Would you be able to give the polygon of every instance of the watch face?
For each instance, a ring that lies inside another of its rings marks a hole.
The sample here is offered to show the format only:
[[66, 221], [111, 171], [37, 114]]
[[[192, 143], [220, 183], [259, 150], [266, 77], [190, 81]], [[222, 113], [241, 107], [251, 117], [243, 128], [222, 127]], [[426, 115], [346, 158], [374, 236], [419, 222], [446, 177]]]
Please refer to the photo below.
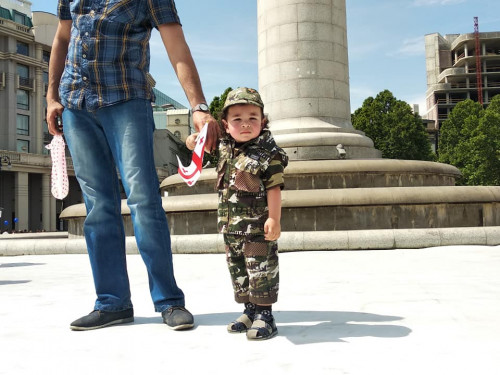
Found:
[[204, 103], [201, 103], [197, 105], [192, 109], [193, 112], [198, 111], [208, 112], [209, 110], [209, 109], [208, 105]]

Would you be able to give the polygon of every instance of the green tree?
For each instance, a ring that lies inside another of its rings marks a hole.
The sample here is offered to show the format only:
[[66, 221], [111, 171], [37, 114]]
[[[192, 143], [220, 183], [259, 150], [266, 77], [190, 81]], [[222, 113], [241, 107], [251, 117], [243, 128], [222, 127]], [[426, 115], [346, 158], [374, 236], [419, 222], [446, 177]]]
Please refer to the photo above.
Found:
[[352, 116], [352, 123], [355, 128], [362, 131], [373, 140], [375, 148], [381, 150], [383, 158], [418, 160], [434, 160], [435, 156], [432, 152], [426, 131], [421, 118], [418, 114], [414, 114], [409, 104], [403, 101], [396, 99], [389, 90], [384, 90], [378, 94], [375, 98], [371, 97], [367, 98], [363, 103], [362, 107], [356, 110]]
[[468, 147], [467, 143], [471, 136], [472, 130], [477, 127], [479, 121], [479, 117], [482, 116], [482, 109], [480, 104], [471, 100], [466, 100], [457, 104], [453, 110], [449, 115], [448, 119], [442, 124], [440, 128], [438, 149], [439, 153], [439, 161], [451, 164], [460, 169], [464, 167], [467, 162], [469, 152], [465, 152], [465, 148]]
[[209, 106], [210, 112], [214, 118], [218, 119], [220, 122], [220, 115], [226, 99], [228, 94], [233, 89], [229, 86], [223, 93], [219, 98], [219, 96], [215, 96]]
[[448, 119], [441, 125], [439, 143], [439, 161], [451, 164], [460, 169], [463, 177], [456, 183], [466, 185], [500, 185], [500, 95], [496, 95], [491, 101], [487, 109], [483, 109], [481, 105], [471, 100], [467, 100], [457, 104], [450, 114]]

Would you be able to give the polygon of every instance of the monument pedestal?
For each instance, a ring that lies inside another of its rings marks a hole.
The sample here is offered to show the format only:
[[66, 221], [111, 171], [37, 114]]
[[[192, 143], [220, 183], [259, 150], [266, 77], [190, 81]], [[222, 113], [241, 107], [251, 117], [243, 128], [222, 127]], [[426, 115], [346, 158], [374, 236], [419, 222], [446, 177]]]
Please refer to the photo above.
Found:
[[[258, 0], [259, 89], [270, 119], [270, 128], [277, 142], [288, 154], [291, 161], [285, 172], [285, 189], [282, 194], [282, 233], [279, 249], [296, 250], [364, 249], [464, 244], [500, 244], [500, 186], [453, 187], [460, 173], [456, 167], [433, 162], [381, 159], [379, 151], [374, 148], [372, 140], [353, 128], [350, 119], [349, 86], [345, 0]], [[162, 194], [169, 193], [163, 199], [163, 206], [168, 217], [174, 250], [180, 248], [187, 252], [224, 252], [222, 236], [216, 232], [217, 212], [217, 196], [214, 190], [216, 174], [213, 168], [203, 171], [196, 185], [190, 189], [177, 174], [169, 177], [161, 184]], [[85, 210], [81, 205], [68, 207], [60, 216], [70, 221], [69, 236], [81, 236]], [[132, 235], [128, 208], [123, 200], [122, 207], [127, 235]], [[449, 238], [444, 242], [435, 240], [436, 236]], [[420, 241], [422, 235], [432, 241]]]
[[[357, 159], [380, 158], [382, 153], [375, 148], [372, 140], [364, 135], [363, 131], [336, 126], [313, 117], [301, 117], [295, 118], [279, 120], [270, 122], [270, 128], [278, 145], [283, 148], [291, 160], [310, 160]], [[346, 152], [341, 154], [339, 149], [343, 150]]]

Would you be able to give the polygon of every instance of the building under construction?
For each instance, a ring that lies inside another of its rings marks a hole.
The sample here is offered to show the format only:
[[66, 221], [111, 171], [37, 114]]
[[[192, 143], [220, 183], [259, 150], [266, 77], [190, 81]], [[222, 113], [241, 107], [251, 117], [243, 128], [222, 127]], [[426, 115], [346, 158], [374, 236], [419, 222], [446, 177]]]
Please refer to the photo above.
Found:
[[464, 100], [469, 99], [479, 102], [486, 108], [493, 96], [500, 94], [500, 32], [479, 32], [477, 18], [475, 18], [475, 29], [473, 33], [465, 34], [451, 34], [443, 36], [438, 33], [429, 34], [425, 36], [426, 67], [427, 77], [427, 89], [426, 98], [427, 108], [428, 130], [435, 135], [434, 144], [437, 145], [437, 135], [441, 124], [445, 121], [456, 104]]

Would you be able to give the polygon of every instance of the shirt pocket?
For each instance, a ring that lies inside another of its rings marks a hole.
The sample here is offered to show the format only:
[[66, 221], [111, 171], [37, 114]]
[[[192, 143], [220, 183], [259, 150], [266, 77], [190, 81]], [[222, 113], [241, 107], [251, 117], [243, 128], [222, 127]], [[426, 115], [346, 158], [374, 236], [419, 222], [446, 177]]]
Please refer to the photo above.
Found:
[[124, 23], [122, 24], [131, 23], [135, 21], [138, 11], [138, 0], [109, 0], [106, 6], [104, 13], [107, 21], [111, 22]]
[[250, 164], [247, 164], [243, 166], [237, 166], [235, 170], [234, 188], [240, 192], [258, 193], [262, 190], [261, 188], [260, 169], [258, 164], [254, 163]]

